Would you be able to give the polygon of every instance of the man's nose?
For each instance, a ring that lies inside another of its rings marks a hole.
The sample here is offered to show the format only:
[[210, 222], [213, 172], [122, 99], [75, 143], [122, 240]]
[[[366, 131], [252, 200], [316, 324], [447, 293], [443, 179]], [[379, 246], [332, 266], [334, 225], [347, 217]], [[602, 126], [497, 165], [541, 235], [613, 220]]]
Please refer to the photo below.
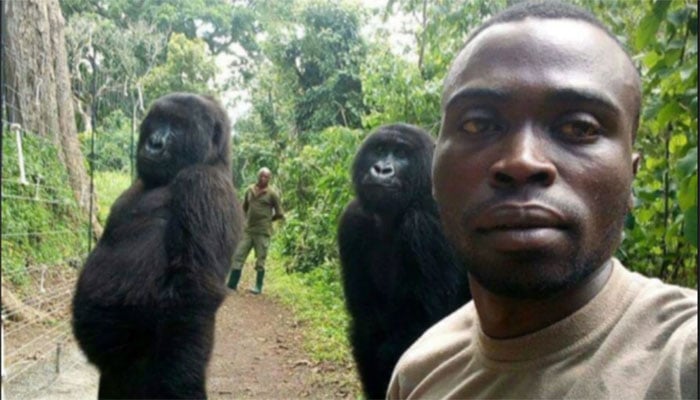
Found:
[[518, 187], [530, 184], [549, 186], [554, 182], [557, 174], [557, 169], [550, 159], [549, 154], [550, 150], [548, 141], [537, 134], [532, 127], [526, 126], [516, 132], [512, 132], [504, 139], [499, 156], [490, 169], [490, 184], [495, 187]]

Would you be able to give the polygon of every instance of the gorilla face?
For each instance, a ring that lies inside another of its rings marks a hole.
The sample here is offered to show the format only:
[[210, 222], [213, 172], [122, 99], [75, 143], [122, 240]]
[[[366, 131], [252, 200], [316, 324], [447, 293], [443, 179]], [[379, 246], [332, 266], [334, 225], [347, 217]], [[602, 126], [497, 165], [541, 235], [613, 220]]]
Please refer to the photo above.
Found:
[[408, 125], [396, 124], [383, 127], [368, 137], [361, 146], [353, 164], [353, 184], [356, 192], [364, 207], [370, 210], [382, 213], [392, 213], [404, 210], [409, 204], [426, 197], [430, 197], [430, 178], [429, 173], [434, 145], [433, 139], [426, 133]]
[[140, 177], [147, 186], [160, 186], [170, 182], [179, 171], [188, 166], [199, 163], [212, 164], [226, 159], [230, 132], [228, 126], [222, 126], [221, 121], [228, 121], [225, 115], [212, 115], [212, 109], [219, 113], [219, 108], [213, 108], [211, 98], [182, 93], [174, 93], [158, 99], [153, 105], [141, 125], [137, 157], [137, 169]]

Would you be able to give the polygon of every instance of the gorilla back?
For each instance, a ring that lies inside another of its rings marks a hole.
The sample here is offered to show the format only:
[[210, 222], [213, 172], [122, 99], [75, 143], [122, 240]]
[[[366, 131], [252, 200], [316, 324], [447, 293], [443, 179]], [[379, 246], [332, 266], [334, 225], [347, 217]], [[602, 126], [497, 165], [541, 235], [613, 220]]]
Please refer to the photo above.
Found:
[[117, 199], [110, 211], [103, 235], [89, 256], [79, 277], [73, 303], [73, 332], [85, 354], [100, 370], [99, 398], [206, 398], [205, 374], [213, 343], [215, 315], [226, 294], [225, 279], [233, 252], [241, 233], [242, 212], [234, 191], [230, 166], [230, 124], [225, 112], [213, 98], [184, 93], [175, 93], [157, 99], [140, 126], [137, 160], [138, 179]]
[[404, 350], [430, 326], [470, 299], [466, 272], [461, 267], [443, 234], [435, 203], [432, 197], [430, 172], [434, 141], [428, 133], [415, 126], [400, 124], [383, 126], [366, 138], [356, 154], [352, 171], [352, 180], [356, 195], [343, 212], [339, 226], [338, 237], [346, 305], [351, 317], [350, 338], [354, 356], [365, 394], [369, 398], [384, 398], [393, 368]]

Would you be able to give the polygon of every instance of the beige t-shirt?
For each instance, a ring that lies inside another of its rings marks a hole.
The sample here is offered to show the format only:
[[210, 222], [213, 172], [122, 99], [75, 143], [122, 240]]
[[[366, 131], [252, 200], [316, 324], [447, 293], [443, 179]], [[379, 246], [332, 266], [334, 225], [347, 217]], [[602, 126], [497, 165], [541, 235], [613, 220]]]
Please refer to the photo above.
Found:
[[605, 286], [597, 296], [574, 314], [540, 331], [513, 339], [499, 340], [489, 338], [482, 332], [473, 301], [468, 303], [430, 328], [402, 356], [393, 372], [387, 397], [391, 399], [483, 399], [490, 398], [545, 399], [698, 399], [698, 330], [697, 291], [666, 284], [629, 271], [614, 259], [613, 272]]

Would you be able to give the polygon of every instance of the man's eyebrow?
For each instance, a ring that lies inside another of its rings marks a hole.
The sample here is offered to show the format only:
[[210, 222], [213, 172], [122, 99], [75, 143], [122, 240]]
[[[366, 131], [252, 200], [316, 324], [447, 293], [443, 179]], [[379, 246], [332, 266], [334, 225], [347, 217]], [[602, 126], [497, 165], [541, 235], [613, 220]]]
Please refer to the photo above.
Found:
[[[609, 110], [619, 116], [622, 112], [619, 106], [608, 96], [600, 92], [583, 88], [559, 88], [553, 90], [547, 97], [548, 101], [553, 102], [576, 103], [587, 103], [599, 108]], [[496, 101], [506, 101], [513, 98], [514, 94], [507, 90], [496, 88], [465, 88], [453, 94], [445, 103], [444, 109], [447, 109], [457, 102], [468, 99]]]
[[464, 88], [455, 93], [445, 102], [444, 109], [451, 107], [455, 103], [462, 100], [472, 98], [480, 100], [503, 101], [510, 99], [513, 95], [505, 90], [494, 88]]
[[562, 88], [554, 91], [547, 97], [547, 100], [553, 102], [576, 103], [587, 103], [592, 105], [595, 107], [611, 111], [619, 116], [622, 112], [620, 108], [613, 99], [603, 93], [582, 88]]

